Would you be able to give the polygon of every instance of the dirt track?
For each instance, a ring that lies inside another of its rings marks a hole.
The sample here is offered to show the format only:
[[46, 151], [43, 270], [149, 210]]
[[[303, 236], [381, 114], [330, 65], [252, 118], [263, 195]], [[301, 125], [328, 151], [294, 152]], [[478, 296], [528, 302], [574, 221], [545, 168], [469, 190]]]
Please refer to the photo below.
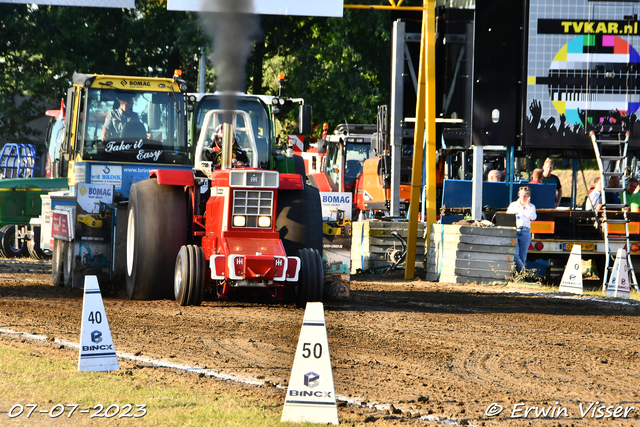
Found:
[[[535, 293], [525, 289], [446, 285], [415, 280], [408, 282], [396, 277], [362, 276], [353, 280], [351, 301], [324, 303], [336, 394], [354, 402], [398, 408], [396, 416], [355, 405], [340, 405], [340, 420], [382, 424], [425, 425], [436, 419], [454, 421], [462, 425], [590, 425], [599, 421], [611, 425], [638, 425], [640, 421], [640, 303], [633, 301], [618, 301]], [[178, 307], [173, 301], [131, 302], [121, 295], [103, 295], [116, 350], [206, 368], [214, 371], [266, 382], [268, 387], [256, 387], [256, 393], [284, 398], [284, 390], [269, 385], [287, 385], [304, 311], [290, 305], [272, 304], [255, 297], [227, 302], [205, 301], [201, 307]], [[0, 328], [53, 337], [64, 341], [79, 342], [82, 291], [49, 286], [50, 272], [47, 263], [33, 262], [13, 263], [0, 258]], [[613, 420], [609, 413], [624, 414], [624, 407], [632, 407], [624, 417]], [[504, 410], [493, 418], [486, 414], [498, 406]], [[535, 414], [550, 407], [547, 419]], [[0, 333], [0, 339], [7, 342], [12, 338]], [[526, 406], [535, 408], [525, 417]]]

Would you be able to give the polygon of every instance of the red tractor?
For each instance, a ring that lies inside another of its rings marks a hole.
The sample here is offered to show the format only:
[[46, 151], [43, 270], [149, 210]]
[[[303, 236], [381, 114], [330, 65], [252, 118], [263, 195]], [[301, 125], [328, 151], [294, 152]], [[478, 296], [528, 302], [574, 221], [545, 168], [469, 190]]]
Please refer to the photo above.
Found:
[[[290, 294], [300, 308], [308, 302], [322, 301], [324, 275], [322, 257], [322, 224], [319, 191], [305, 184], [303, 175], [259, 168], [259, 161], [277, 150], [263, 141], [256, 143], [258, 134], [265, 130], [256, 126], [256, 110], [209, 110], [204, 117], [195, 151], [193, 171], [153, 170], [149, 179], [132, 184], [128, 212], [126, 287], [128, 296], [133, 299], [153, 299], [174, 296], [179, 305], [200, 305], [207, 291], [222, 300], [234, 291], [245, 288], [263, 288], [277, 301]], [[256, 103], [264, 106], [264, 115], [269, 114], [266, 105], [256, 97]], [[222, 129], [222, 144], [213, 144]], [[269, 122], [266, 116], [258, 119], [263, 123]]]

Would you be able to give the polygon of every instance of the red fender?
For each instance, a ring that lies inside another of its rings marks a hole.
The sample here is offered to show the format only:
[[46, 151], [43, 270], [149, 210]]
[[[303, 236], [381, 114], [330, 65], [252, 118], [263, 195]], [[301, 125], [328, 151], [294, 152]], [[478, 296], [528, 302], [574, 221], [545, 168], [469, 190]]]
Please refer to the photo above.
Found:
[[149, 178], [153, 178], [156, 177], [158, 184], [168, 185], [187, 186], [193, 186], [195, 185], [193, 176], [193, 172], [190, 170], [180, 170], [160, 169], [155, 170], [151, 170], [149, 174]]

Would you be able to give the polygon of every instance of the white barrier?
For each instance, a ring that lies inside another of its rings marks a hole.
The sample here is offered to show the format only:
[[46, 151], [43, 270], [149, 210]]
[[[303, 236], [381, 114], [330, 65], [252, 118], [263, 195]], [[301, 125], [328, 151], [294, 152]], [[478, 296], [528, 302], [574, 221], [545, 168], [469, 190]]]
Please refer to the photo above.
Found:
[[581, 245], [574, 244], [563, 275], [558, 292], [567, 292], [582, 295], [583, 293], [583, 283], [581, 265]]
[[97, 277], [95, 276], [86, 276], [85, 281], [81, 329], [80, 350], [79, 355], [78, 370], [83, 372], [102, 371], [107, 371], [119, 369], [118, 363], [103, 302], [101, 295]]
[[610, 280], [607, 287], [606, 296], [611, 297], [626, 298], [630, 298], [630, 292], [627, 259], [627, 255], [625, 250], [621, 248], [617, 252]]
[[339, 423], [329, 349], [324, 315], [323, 304], [319, 302], [307, 303], [297, 347], [282, 415], [281, 422], [307, 422], [338, 425]]

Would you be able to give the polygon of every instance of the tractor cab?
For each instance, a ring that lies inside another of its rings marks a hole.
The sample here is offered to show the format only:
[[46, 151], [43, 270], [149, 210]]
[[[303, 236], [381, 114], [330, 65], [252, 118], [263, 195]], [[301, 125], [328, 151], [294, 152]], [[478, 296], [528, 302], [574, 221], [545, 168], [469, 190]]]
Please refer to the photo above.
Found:
[[208, 111], [204, 117], [194, 155], [194, 170], [196, 174], [211, 179], [211, 174], [214, 169], [227, 169], [240, 166], [258, 168], [259, 155], [251, 119], [247, 112], [241, 110], [225, 111], [216, 109]]
[[[311, 106], [304, 104], [304, 100], [300, 98], [285, 98], [278, 96], [254, 95], [236, 92], [216, 92], [211, 94], [205, 93], [195, 93], [188, 96], [188, 109], [193, 112], [189, 117], [190, 142], [195, 149], [201, 136], [207, 113], [213, 110], [224, 110], [243, 111], [248, 116], [255, 143], [255, 150], [252, 155], [258, 160], [256, 164], [252, 163], [252, 167], [268, 170], [276, 170], [281, 173], [295, 173], [304, 174], [304, 163], [301, 157], [294, 156], [292, 147], [288, 146], [286, 141], [278, 141], [275, 128], [278, 122], [278, 128], [283, 128], [284, 121], [291, 118], [285, 113], [295, 105], [299, 105], [298, 124], [298, 133], [302, 135], [311, 133]], [[194, 165], [196, 160], [194, 151]]]
[[325, 154], [322, 169], [325, 178], [314, 176], [314, 178], [318, 178], [318, 184], [321, 185], [323, 181], [327, 181], [329, 188], [321, 188], [322, 191], [331, 191], [352, 192], [354, 191], [357, 178], [362, 174], [364, 162], [370, 157], [371, 147], [371, 135], [367, 134], [355, 135], [345, 135], [337, 133], [329, 136], [323, 141], [323, 149], [321, 149]]
[[[203, 129], [206, 129], [205, 139], [213, 137], [216, 127], [223, 122], [222, 117], [222, 110], [233, 110], [234, 119], [234, 129], [238, 136], [238, 146], [252, 150], [251, 166], [266, 169], [272, 169], [272, 154], [274, 134], [268, 106], [258, 97], [244, 94], [234, 94], [234, 108], [226, 108], [225, 93], [215, 93], [213, 94], [197, 94], [192, 96], [195, 104], [190, 126], [191, 133], [190, 140], [200, 142]], [[217, 111], [213, 120], [217, 120], [215, 126], [211, 127], [211, 121], [204, 120], [210, 111]], [[194, 165], [196, 164], [198, 155], [196, 154], [194, 160]], [[196, 153], [198, 149], [196, 144]]]
[[333, 222], [339, 225], [344, 225], [345, 219], [345, 212], [339, 209], [335, 209], [330, 211], [328, 219], [328, 222]]
[[74, 87], [69, 90], [70, 101], [67, 105], [73, 105], [77, 97], [76, 109], [71, 114], [78, 114], [78, 128], [70, 130], [76, 133], [74, 150], [77, 161], [95, 161], [106, 162], [175, 164], [184, 165], [188, 161], [183, 122], [184, 114], [184, 102], [182, 93], [172, 87], [170, 79], [136, 78], [74, 74]]

